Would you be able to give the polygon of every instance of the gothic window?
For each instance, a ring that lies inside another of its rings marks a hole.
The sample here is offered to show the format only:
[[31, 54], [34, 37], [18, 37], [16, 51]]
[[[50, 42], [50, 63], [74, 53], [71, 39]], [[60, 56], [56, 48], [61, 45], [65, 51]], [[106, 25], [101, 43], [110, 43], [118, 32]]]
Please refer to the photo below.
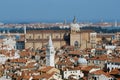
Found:
[[38, 39], [40, 39], [40, 36], [38, 36]]
[[97, 80], [97, 77], [94, 77], [94, 80]]
[[31, 36], [29, 36], [29, 39], [31, 39]]
[[112, 71], [114, 69], [112, 66]]
[[56, 36], [56, 39], [58, 39], [58, 36]]
[[108, 67], [107, 69], [108, 73], [110, 70]]
[[74, 46], [77, 46], [75, 47], [79, 46], [79, 42], [77, 41], [75, 41], [74, 44]]

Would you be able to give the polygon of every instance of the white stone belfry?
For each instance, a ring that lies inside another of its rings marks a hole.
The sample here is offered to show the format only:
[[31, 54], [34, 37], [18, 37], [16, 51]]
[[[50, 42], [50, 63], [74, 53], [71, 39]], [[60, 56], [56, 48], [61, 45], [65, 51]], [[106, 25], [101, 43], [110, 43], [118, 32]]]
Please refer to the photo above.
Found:
[[49, 36], [49, 40], [46, 51], [46, 66], [50, 66], [54, 67], [55, 65], [54, 60], [55, 52], [52, 42], [51, 36]]
[[70, 25], [71, 32], [72, 31], [80, 31], [80, 25], [76, 23], [76, 17], [74, 17], [73, 21]]

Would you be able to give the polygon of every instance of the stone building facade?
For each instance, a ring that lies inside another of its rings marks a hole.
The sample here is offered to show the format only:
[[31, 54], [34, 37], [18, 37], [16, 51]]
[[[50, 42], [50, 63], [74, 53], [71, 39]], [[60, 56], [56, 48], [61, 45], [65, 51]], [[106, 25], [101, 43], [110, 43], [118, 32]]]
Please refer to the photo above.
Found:
[[75, 46], [82, 49], [86, 48], [90, 48], [91, 47], [90, 38], [90, 33], [92, 33], [95, 31], [87, 30], [80, 30], [79, 24], [75, 23], [71, 23], [70, 26], [70, 28], [69, 29], [65, 29], [51, 30], [52, 29], [44, 30], [28, 30], [26, 31], [25, 40], [26, 38], [25, 43], [25, 48], [29, 48], [30, 47], [35, 49], [40, 48], [47, 45], [48, 40], [49, 38], [49, 36], [50, 34], [53, 42], [53, 44], [55, 48], [59, 48], [65, 45]]
[[59, 48], [64, 45], [66, 45], [66, 41], [65, 41], [64, 37], [67, 32], [66, 30], [28, 30], [25, 36], [26, 38], [25, 44], [25, 48], [27, 48], [31, 47], [36, 49], [39, 48], [46, 46], [50, 35], [51, 35], [53, 43], [53, 46], [54, 44], [55, 48]]

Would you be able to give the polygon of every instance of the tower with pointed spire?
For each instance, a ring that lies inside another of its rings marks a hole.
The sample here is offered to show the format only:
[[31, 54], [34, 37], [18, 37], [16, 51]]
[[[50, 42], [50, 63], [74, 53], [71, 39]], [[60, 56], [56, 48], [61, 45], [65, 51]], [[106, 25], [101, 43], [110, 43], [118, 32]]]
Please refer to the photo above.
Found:
[[70, 25], [70, 29], [72, 33], [75, 33], [76, 31], [80, 31], [80, 27], [78, 23], [77, 25], [77, 23], [75, 15], [73, 21]]
[[73, 22], [75, 25], [76, 21], [76, 17], [74, 16]]
[[51, 36], [49, 36], [49, 40], [46, 50], [46, 66], [53, 66], [53, 68], [55, 64], [54, 61], [55, 51], [53, 46]]

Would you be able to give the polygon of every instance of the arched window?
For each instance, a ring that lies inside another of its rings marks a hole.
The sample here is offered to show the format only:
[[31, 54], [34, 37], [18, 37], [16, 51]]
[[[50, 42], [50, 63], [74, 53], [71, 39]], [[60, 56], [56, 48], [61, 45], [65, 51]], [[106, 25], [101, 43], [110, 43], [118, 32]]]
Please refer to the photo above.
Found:
[[78, 47], [79, 46], [79, 42], [77, 41], [75, 41], [74, 44], [74, 46]]
[[107, 69], [108, 73], [110, 70], [108, 67]]
[[97, 77], [94, 77], [94, 80], [97, 80]]
[[58, 39], [58, 36], [56, 36], [56, 39]]

